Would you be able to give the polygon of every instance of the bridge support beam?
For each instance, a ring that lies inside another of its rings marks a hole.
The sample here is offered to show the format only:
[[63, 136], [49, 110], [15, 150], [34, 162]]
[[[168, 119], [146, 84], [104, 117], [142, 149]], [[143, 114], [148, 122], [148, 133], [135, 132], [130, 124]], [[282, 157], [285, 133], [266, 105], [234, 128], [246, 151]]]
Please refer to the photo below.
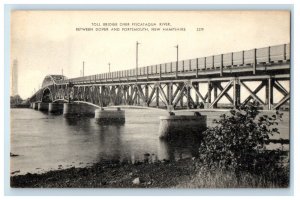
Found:
[[49, 103], [41, 102], [39, 102], [38, 105], [38, 110], [43, 111], [48, 111]]
[[211, 91], [213, 90], [213, 86], [211, 82], [209, 80], [208, 82], [207, 85], [208, 83], [207, 89], [208, 87], [207, 92], [207, 101], [204, 106], [204, 108], [207, 108], [205, 109], [209, 108], [210, 105], [212, 100], [211, 97]]
[[272, 106], [274, 102], [273, 101], [273, 90], [274, 80], [271, 78], [269, 78], [266, 86], [266, 99], [267, 109], [270, 110], [272, 109]]
[[239, 106], [240, 106], [241, 102], [240, 104], [240, 85], [239, 81], [235, 79], [233, 82], [233, 107], [236, 108]]
[[171, 140], [184, 137], [189, 137], [194, 136], [199, 137], [203, 131], [207, 128], [207, 116], [200, 116], [202, 115], [196, 116], [179, 116], [172, 115], [168, 116], [161, 116], [160, 119], [160, 123], [159, 132], [160, 138], [166, 139], [167, 140]]
[[[194, 87], [197, 93], [199, 93], [199, 83], [194, 83]], [[197, 109], [199, 105], [199, 97], [197, 94], [196, 97], [195, 96], [196, 99], [196, 103], [195, 101], [196, 105], [195, 105]]]
[[62, 103], [49, 103], [49, 106], [48, 111], [51, 113], [59, 113], [63, 112], [63, 110], [64, 104]]

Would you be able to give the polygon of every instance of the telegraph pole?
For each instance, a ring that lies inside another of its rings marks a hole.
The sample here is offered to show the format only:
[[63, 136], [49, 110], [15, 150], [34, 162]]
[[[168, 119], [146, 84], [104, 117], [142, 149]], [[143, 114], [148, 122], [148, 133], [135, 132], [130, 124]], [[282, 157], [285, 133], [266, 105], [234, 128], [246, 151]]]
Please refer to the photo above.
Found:
[[109, 74], [110, 72], [110, 64], [112, 63], [108, 63], [109, 69]]

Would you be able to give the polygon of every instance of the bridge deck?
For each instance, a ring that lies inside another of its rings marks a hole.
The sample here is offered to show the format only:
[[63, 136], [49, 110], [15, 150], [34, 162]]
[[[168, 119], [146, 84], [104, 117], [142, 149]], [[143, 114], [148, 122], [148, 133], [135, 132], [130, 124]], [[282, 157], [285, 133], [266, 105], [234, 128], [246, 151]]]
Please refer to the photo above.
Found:
[[[81, 77], [68, 79], [64, 77], [51, 75], [45, 78], [42, 88], [31, 97], [30, 102], [41, 101], [46, 102], [60, 99], [64, 99], [70, 102], [75, 101], [89, 102], [95, 105], [103, 107], [111, 105], [133, 105], [162, 108], [169, 110], [188, 108], [186, 109], [199, 108], [204, 109], [229, 108], [236, 108], [240, 105], [244, 105], [253, 99], [258, 102], [261, 109], [275, 110], [284, 108], [289, 104], [290, 94], [289, 84], [290, 76], [290, 44], [284, 44], [275, 46], [210, 56], [155, 65], [126, 70]], [[257, 85], [248, 85], [253, 81], [257, 81]], [[229, 106], [224, 106], [223, 102], [228, 102]]]
[[62, 80], [55, 83], [59, 85], [71, 83], [76, 84], [118, 82], [124, 82], [136, 80], [156, 80], [169, 79], [196, 78], [214, 77], [238, 75], [263, 74], [267, 72], [270, 74], [275, 74], [280, 70], [282, 71], [290, 69], [290, 44], [284, 44], [282, 45], [273, 46], [262, 48], [217, 55], [180, 61], [148, 66], [139, 68], [112, 72]]

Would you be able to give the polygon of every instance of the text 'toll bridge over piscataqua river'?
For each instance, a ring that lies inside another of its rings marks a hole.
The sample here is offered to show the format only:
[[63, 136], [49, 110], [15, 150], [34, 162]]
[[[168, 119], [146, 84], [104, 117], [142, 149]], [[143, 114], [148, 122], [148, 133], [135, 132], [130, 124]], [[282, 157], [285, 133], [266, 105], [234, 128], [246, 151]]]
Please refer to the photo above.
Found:
[[289, 88], [290, 82], [290, 44], [279, 45], [211, 56], [178, 61], [119, 71], [69, 79], [61, 75], [49, 75], [45, 77], [42, 86], [30, 99], [30, 103], [41, 102], [49, 103], [62, 102], [76, 103], [94, 107], [121, 106], [135, 106], [160, 108], [169, 110], [184, 109], [204, 109], [235, 108], [252, 100], [259, 102], [261, 109], [268, 110], [284, 109], [289, 107], [290, 92]]

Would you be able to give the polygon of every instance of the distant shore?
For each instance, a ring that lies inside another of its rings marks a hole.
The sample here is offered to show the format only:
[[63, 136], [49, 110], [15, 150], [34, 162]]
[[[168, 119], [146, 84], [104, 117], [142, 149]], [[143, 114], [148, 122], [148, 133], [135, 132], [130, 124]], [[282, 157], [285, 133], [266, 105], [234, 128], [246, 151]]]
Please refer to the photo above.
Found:
[[30, 105], [28, 104], [29, 105], [25, 104], [19, 104], [15, 105], [11, 105], [10, 108], [30, 108]]
[[196, 168], [194, 158], [187, 158], [175, 162], [165, 161], [159, 161], [154, 163], [140, 162], [134, 164], [128, 163], [121, 163], [117, 161], [111, 161], [94, 164], [92, 167], [76, 168], [75, 167], [61, 170], [50, 171], [42, 174], [34, 174], [28, 173], [24, 175], [11, 176], [11, 187], [16, 188], [96, 188], [166, 188], [175, 187], [181, 183], [191, 180], [196, 174]]

